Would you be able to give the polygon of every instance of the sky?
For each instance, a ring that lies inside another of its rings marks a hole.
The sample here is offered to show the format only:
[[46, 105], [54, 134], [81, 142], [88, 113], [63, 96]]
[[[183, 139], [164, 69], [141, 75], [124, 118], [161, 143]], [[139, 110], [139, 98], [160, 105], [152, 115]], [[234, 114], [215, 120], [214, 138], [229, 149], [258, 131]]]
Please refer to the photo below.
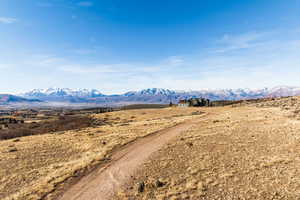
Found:
[[110, 94], [155, 87], [182, 90], [190, 90], [232, 88], [255, 88], [274, 87], [279, 85], [300, 86], [300, 0], [187, 0], [76, 0], [0, 0], [0, 93], [18, 93], [37, 88], [59, 87], [97, 89], [106, 94]]

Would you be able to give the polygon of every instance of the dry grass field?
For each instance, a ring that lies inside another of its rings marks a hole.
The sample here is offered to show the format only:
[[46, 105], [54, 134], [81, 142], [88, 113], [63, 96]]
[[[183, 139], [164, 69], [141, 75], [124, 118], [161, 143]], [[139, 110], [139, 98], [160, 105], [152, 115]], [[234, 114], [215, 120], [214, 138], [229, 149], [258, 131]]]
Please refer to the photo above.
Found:
[[[97, 114], [92, 116], [98, 122], [94, 126], [77, 130], [73, 130], [53, 132], [46, 134], [21, 137], [13, 139], [0, 141], [0, 199], [8, 200], [9, 199], [31, 200], [38, 199], [53, 199], [52, 192], [56, 190], [58, 186], [62, 186], [65, 181], [77, 176], [93, 167], [109, 160], [110, 152], [115, 149], [136, 139], [147, 135], [162, 129], [173, 126], [186, 120], [197, 117], [199, 114], [198, 109], [194, 108], [183, 109], [173, 108], [167, 108], [163, 109], [148, 109], [121, 111], [109, 113]], [[101, 124], [102, 120], [107, 123]]]
[[290, 200], [300, 200], [300, 123], [299, 119], [300, 97], [293, 97], [234, 108], [230, 107], [210, 108], [206, 111], [213, 113], [191, 129], [185, 132], [159, 151], [153, 154], [150, 160], [141, 167], [128, 185], [117, 193], [115, 199], [124, 199], [133, 200], [137, 199], [150, 200], [179, 200], [183, 199], [200, 200], [269, 200], [273, 199]]
[[88, 173], [101, 164], [109, 163], [114, 151], [135, 140], [186, 121], [193, 119], [192, 128], [181, 133], [159, 150], [152, 154], [148, 160], [140, 166], [125, 187], [119, 189], [114, 199], [141, 200], [179, 200], [183, 199], [198, 200], [270, 200], [296, 200], [300, 199], [300, 97], [288, 97], [264, 102], [241, 104], [243, 106], [234, 106], [206, 108], [175, 108], [130, 110], [91, 115], [95, 124], [89, 127], [74, 130], [60, 131], [0, 141], [0, 199], [9, 200], [14, 199], [18, 200], [57, 199], [58, 193], [67, 188], [71, 182], [79, 177]]

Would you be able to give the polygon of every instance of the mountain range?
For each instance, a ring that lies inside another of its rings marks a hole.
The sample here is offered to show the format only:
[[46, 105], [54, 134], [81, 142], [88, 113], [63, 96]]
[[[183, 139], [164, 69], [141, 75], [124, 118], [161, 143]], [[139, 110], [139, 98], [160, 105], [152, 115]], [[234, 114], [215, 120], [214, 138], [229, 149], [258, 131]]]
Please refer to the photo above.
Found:
[[156, 103], [165, 104], [170, 102], [177, 103], [180, 99], [184, 99], [194, 97], [201, 97], [213, 100], [234, 100], [247, 99], [271, 97], [293, 96], [300, 95], [300, 87], [280, 86], [274, 88], [252, 89], [219, 89], [211, 90], [211, 89], [192, 91], [182, 91], [156, 88], [146, 89], [138, 91], [130, 91], [123, 94], [106, 95], [95, 89], [81, 89], [59, 88], [37, 89], [15, 95], [0, 95], [0, 104], [15, 103], [26, 103], [33, 104], [38, 102], [49, 103], [81, 104], [115, 105], [120, 105], [140, 103]]
[[35, 99], [29, 99], [18, 96], [7, 94], [0, 94], [0, 104], [4, 104], [17, 103], [32, 103], [41, 102], [41, 100]]

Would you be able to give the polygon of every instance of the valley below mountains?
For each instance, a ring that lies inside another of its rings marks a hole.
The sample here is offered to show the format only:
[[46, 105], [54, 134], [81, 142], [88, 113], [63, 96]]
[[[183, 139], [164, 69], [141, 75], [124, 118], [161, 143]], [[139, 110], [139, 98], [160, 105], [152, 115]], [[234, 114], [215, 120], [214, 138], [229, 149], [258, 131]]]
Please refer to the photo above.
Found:
[[153, 88], [136, 91], [131, 91], [121, 94], [106, 95], [95, 89], [79, 89], [59, 88], [37, 89], [14, 95], [7, 94], [3, 95], [0, 95], [0, 105], [15, 106], [48, 106], [53, 107], [76, 106], [84, 106], [88, 107], [93, 106], [116, 106], [134, 104], [161, 104], [176, 103], [181, 99], [185, 99], [195, 97], [200, 97], [212, 100], [235, 100], [252, 99], [274, 97], [295, 96], [300, 94], [300, 87], [279, 86], [274, 88], [252, 89], [208, 89], [185, 91], [173, 90], [157, 88]]

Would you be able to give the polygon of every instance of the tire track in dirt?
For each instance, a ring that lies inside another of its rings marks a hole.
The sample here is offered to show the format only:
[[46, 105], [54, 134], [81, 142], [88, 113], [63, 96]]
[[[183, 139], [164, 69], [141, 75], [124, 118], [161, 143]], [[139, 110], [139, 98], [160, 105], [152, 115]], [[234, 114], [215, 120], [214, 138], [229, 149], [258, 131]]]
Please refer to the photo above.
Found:
[[201, 119], [197, 119], [196, 121], [188, 121], [183, 123], [148, 136], [137, 140], [131, 144], [118, 151], [113, 154], [110, 162], [102, 168], [97, 169], [90, 174], [84, 177], [70, 188], [62, 195], [57, 199], [62, 200], [106, 200], [111, 199], [116, 192], [130, 180], [140, 165], [146, 161], [152, 153], [157, 151], [175, 137], [179, 135], [183, 132], [191, 128], [195, 124], [203, 120], [204, 115], [200, 115]]

